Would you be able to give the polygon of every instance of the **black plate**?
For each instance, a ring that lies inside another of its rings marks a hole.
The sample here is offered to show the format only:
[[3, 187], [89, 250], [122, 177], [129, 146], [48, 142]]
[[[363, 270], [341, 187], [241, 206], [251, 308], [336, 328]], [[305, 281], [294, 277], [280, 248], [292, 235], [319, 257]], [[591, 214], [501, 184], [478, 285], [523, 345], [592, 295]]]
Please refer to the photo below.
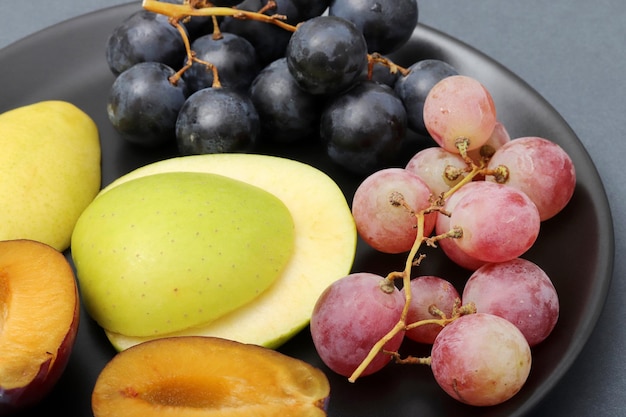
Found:
[[[525, 415], [555, 386], [578, 355], [589, 336], [603, 307], [612, 272], [614, 249], [612, 221], [605, 192], [597, 171], [583, 146], [569, 126], [544, 99], [520, 79], [497, 63], [470, 47], [421, 24], [408, 45], [392, 57], [400, 64], [407, 65], [420, 59], [435, 58], [447, 60], [462, 73], [476, 77], [488, 87], [493, 95], [502, 121], [514, 137], [529, 135], [543, 136], [560, 144], [571, 156], [577, 169], [578, 181], [573, 199], [566, 209], [555, 218], [543, 224], [540, 239], [526, 257], [542, 266], [553, 279], [561, 300], [561, 317], [552, 335], [534, 350], [533, 366], [529, 380], [520, 393], [502, 405], [486, 408], [472, 408], [453, 401], [436, 385], [428, 368], [391, 365], [379, 374], [361, 379], [352, 384], [328, 371], [332, 386], [329, 416], [333, 417], [364, 416], [411, 416], [432, 417], [453, 416], [511, 417]], [[113, 80], [104, 58], [105, 42], [114, 25], [140, 7], [137, 3], [103, 10], [71, 20], [31, 36], [0, 51], [0, 111], [46, 99], [63, 99], [74, 103], [89, 113], [99, 126], [103, 153], [103, 185], [141, 165], [175, 155], [174, 149], [147, 151], [131, 147], [120, 140], [108, 122], [105, 109], [108, 90]], [[28, 415], [62, 414], [76, 417], [91, 416], [90, 399], [92, 389], [99, 372], [115, 353], [100, 328], [83, 312], [77, 343], [66, 372], [50, 396], [38, 407], [29, 411]], [[271, 151], [306, 161], [328, 172], [340, 184], [349, 200], [359, 180], [328, 163], [321, 153], [297, 149]], [[360, 243], [354, 269], [385, 273], [403, 268], [403, 257], [378, 255]], [[280, 349], [284, 352], [303, 359], [325, 370], [312, 345], [308, 332], [304, 331]], [[432, 252], [424, 263], [420, 272], [442, 274], [461, 286], [468, 273], [443, 262], [439, 253]], [[422, 146], [424, 142], [417, 138], [410, 146]]]

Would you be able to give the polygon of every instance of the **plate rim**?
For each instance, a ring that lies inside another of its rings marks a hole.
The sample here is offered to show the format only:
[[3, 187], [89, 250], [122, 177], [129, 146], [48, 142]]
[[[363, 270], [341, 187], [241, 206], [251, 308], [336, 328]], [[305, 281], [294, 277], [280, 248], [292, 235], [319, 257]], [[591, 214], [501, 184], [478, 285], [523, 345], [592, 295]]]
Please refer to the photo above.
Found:
[[[582, 350], [587, 343], [603, 311], [613, 277], [614, 270], [615, 244], [615, 235], [613, 217], [609, 199], [605, 188], [596, 166], [583, 143], [567, 122], [549, 102], [536, 90], [528, 83], [502, 64], [476, 48], [435, 28], [420, 22], [415, 33], [425, 33], [444, 40], [451, 45], [468, 50], [472, 53], [480, 56], [514, 79], [528, 92], [553, 112], [553, 117], [558, 117], [569, 130], [576, 141], [570, 145], [577, 147], [579, 154], [585, 158], [594, 175], [591, 180], [600, 187], [599, 191], [603, 198], [599, 201], [595, 198], [592, 203], [599, 215], [607, 214], [598, 218], [599, 232], [603, 234], [604, 239], [599, 239], [598, 251], [606, 254], [600, 258], [605, 261], [595, 267], [595, 272], [603, 276], [602, 285], [593, 287], [596, 291], [590, 298], [594, 301], [591, 315], [586, 315], [583, 324], [575, 329], [579, 337], [572, 340], [566, 351], [566, 358], [562, 359], [547, 379], [541, 382], [540, 387], [545, 388], [540, 394], [533, 393], [511, 417], [525, 415], [537, 406], [565, 375], [579, 356]], [[0, 49], [0, 63], [11, 51], [22, 49], [43, 38], [49, 33], [55, 33], [61, 28], [71, 25], [80, 23], [90, 18], [100, 18], [107, 13], [117, 14], [123, 10], [141, 9], [139, 2], [129, 2], [92, 11], [60, 22], [39, 30], [13, 42]]]

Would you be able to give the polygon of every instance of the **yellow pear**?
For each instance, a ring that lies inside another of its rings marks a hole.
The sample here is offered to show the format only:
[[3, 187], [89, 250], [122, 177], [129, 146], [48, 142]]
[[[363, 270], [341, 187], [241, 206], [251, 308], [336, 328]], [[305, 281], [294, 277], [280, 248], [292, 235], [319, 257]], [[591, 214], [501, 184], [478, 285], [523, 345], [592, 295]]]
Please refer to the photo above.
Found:
[[7, 111], [0, 116], [0, 240], [19, 239], [29, 239], [43, 242], [61, 251], [69, 247], [71, 234], [78, 217], [99, 191], [101, 185], [100, 146], [98, 131], [94, 121], [84, 112], [73, 104], [63, 101], [44, 101]]

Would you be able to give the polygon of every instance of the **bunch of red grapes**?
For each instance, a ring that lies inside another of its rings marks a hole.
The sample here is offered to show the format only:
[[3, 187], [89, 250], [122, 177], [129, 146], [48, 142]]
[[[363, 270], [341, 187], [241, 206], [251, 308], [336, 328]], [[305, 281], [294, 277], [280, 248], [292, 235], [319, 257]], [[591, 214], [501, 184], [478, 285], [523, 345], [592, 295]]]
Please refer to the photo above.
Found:
[[[505, 127], [498, 121], [494, 102], [488, 90], [476, 79], [461, 74], [442, 78], [428, 93], [423, 108], [424, 125], [438, 146], [419, 151], [404, 168], [382, 169], [366, 177], [355, 192], [351, 207], [360, 237], [373, 248], [384, 253], [408, 253], [405, 269], [383, 276], [367, 272], [355, 272], [339, 280], [325, 291], [316, 304], [311, 322], [311, 332], [317, 352], [328, 367], [351, 380], [377, 372], [391, 362], [429, 364], [437, 383], [451, 396], [467, 404], [483, 406], [501, 403], [516, 394], [527, 380], [531, 367], [531, 348], [546, 339], [556, 325], [559, 313], [559, 299], [551, 280], [541, 267], [522, 257], [537, 240], [542, 222], [558, 214], [572, 198], [576, 182], [575, 170], [571, 159], [561, 147], [545, 138], [527, 137], [511, 139]], [[413, 271], [420, 263], [419, 249], [422, 244], [440, 248], [450, 260], [471, 272], [461, 292], [443, 276], [419, 276]], [[405, 337], [431, 346], [431, 355], [425, 358], [400, 357], [398, 351]]]

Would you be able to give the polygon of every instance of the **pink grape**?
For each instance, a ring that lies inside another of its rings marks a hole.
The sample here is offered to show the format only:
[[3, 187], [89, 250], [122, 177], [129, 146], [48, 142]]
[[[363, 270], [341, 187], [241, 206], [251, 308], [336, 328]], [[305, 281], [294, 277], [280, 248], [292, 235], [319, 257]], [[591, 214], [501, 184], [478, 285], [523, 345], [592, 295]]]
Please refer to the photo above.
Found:
[[[488, 169], [493, 169], [500, 165], [506, 166], [510, 174], [504, 183], [526, 193], [537, 206], [542, 221], [552, 218], [565, 207], [573, 195], [576, 184], [576, 177], [574, 165], [568, 154], [557, 144], [546, 139], [538, 137], [525, 137], [512, 140], [496, 151], [488, 165]], [[496, 181], [495, 176], [487, 176], [487, 180]]]
[[[428, 186], [436, 197], [448, 191], [455, 185], [461, 181], [464, 172], [467, 168], [467, 164], [463, 158], [458, 154], [450, 152], [440, 147], [430, 147], [419, 151], [410, 159], [405, 168], [419, 176]], [[459, 173], [458, 177], [451, 176], [446, 172]]]
[[487, 262], [479, 259], [478, 259], [469, 255], [460, 248], [455, 240], [456, 239], [446, 239], [439, 241], [439, 245], [447, 258], [459, 266], [470, 271], [474, 271]]
[[[399, 253], [409, 251], [413, 245], [417, 235], [416, 224], [417, 220], [410, 210], [404, 207], [391, 204], [392, 195], [399, 192], [411, 208], [416, 211], [426, 209], [430, 206], [431, 191], [423, 180], [413, 173], [401, 168], [386, 168], [378, 171], [368, 176], [358, 187], [353, 198], [352, 211], [358, 233], [364, 241], [376, 250], [386, 253]], [[428, 236], [432, 232], [436, 218], [434, 213], [428, 213], [425, 218], [424, 235]]]
[[[464, 268], [473, 271], [487, 262], [471, 256], [464, 252], [458, 245], [455, 238], [444, 238], [437, 243], [444, 253], [451, 261]], [[444, 209], [449, 213], [453, 212], [457, 201], [464, 195], [472, 192], [476, 189], [481, 187], [480, 182], [473, 182], [465, 185], [448, 197], [444, 205]], [[438, 212], [435, 228], [435, 234], [440, 235], [444, 234], [451, 230], [450, 217]]]
[[546, 338], [553, 330], [557, 322], [559, 314], [559, 300], [556, 290], [547, 274], [533, 262], [520, 258], [505, 262], [489, 264], [483, 266], [474, 272], [467, 281], [462, 296], [463, 303], [473, 302], [477, 308], [477, 312], [488, 313], [503, 317], [518, 327], [526, 338], [530, 346], [535, 346]]
[[[404, 298], [398, 289], [392, 286], [392, 292], [386, 292], [380, 287], [385, 278], [371, 273], [353, 273], [331, 284], [322, 294], [314, 307], [310, 324], [310, 330], [315, 348], [323, 362], [333, 371], [344, 376], [350, 376], [367, 356], [374, 345], [395, 326], [400, 319], [404, 305]], [[365, 376], [377, 372], [389, 363], [391, 356], [381, 352], [375, 358], [365, 369], [361, 376]], [[400, 331], [384, 346], [385, 350], [397, 351], [404, 337], [404, 332]]]
[[533, 245], [539, 235], [540, 225], [540, 217], [536, 206], [526, 194], [512, 187], [487, 181], [479, 181], [471, 183], [475, 186], [471, 193], [465, 193], [455, 205], [450, 218], [450, 225], [460, 227], [463, 231], [463, 236], [455, 241], [464, 252], [477, 259], [488, 262], [502, 262], [519, 257]]
[[497, 150], [505, 144], [511, 141], [511, 138], [506, 128], [503, 123], [496, 121], [493, 132], [487, 141], [481, 147], [468, 152], [468, 156], [476, 163], [479, 163], [483, 157], [490, 158], [493, 154]]
[[438, 335], [433, 345], [431, 355], [431, 368], [436, 381], [441, 388], [451, 396], [461, 402], [476, 406], [489, 406], [499, 404], [513, 397], [524, 385], [529, 375], [532, 361], [530, 347], [520, 330], [507, 320], [491, 314], [477, 313], [462, 316], [445, 327]]
[[[412, 295], [407, 317], [407, 324], [429, 319], [438, 319], [442, 317], [430, 313], [429, 308], [434, 305], [445, 314], [448, 318], [452, 316], [454, 307], [457, 300], [461, 298], [455, 287], [448, 281], [440, 277], [434, 276], [421, 276], [412, 279], [410, 285]], [[443, 327], [437, 324], [426, 324], [410, 329], [405, 333], [406, 337], [419, 343], [432, 344]], [[404, 296], [405, 290], [404, 288], [400, 291]]]
[[460, 153], [456, 143], [460, 138], [468, 141], [467, 150], [478, 149], [488, 140], [494, 129], [497, 120], [495, 104], [489, 91], [476, 79], [462, 75], [455, 75], [444, 78], [432, 87], [424, 103], [424, 123], [429, 133], [436, 143], [448, 151], [455, 153]]

